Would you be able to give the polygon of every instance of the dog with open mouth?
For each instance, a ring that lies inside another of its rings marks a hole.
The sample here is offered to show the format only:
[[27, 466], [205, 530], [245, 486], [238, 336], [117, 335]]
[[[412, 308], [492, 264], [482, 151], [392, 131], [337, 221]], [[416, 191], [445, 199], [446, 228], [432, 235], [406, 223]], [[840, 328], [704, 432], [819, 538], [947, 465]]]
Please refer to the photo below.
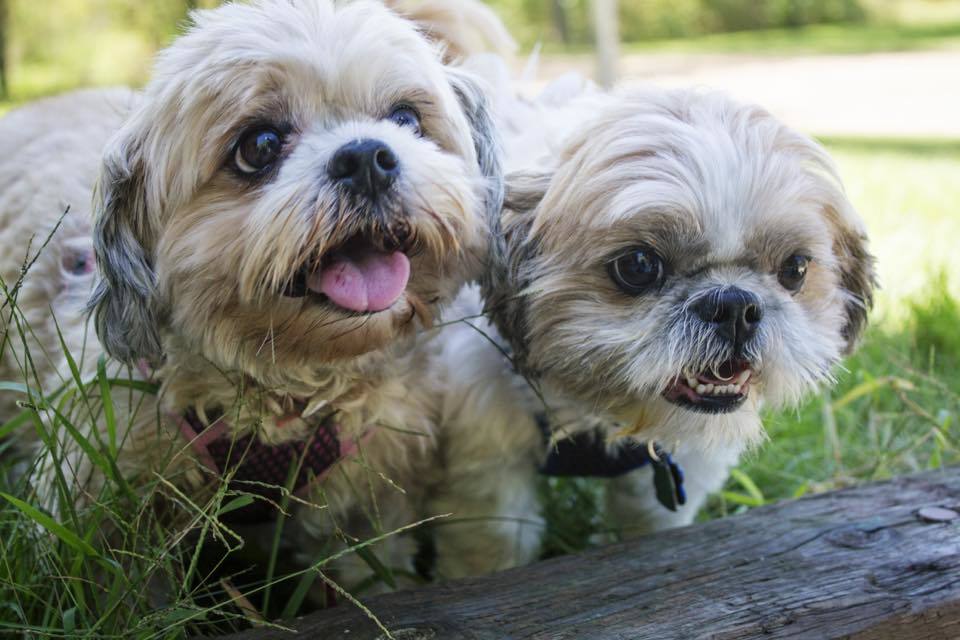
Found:
[[[519, 564], [536, 556], [541, 530], [536, 474], [607, 476], [607, 514], [625, 536], [690, 523], [710, 492], [718, 490], [743, 451], [763, 438], [760, 409], [788, 406], [833, 379], [831, 372], [862, 333], [876, 280], [863, 224], [846, 197], [831, 159], [819, 144], [784, 125], [760, 107], [741, 104], [721, 94], [689, 90], [637, 91], [606, 94], [591, 90], [565, 101], [549, 90], [551, 103], [509, 100], [499, 108], [507, 152], [507, 196], [482, 293], [489, 322], [476, 319], [448, 327], [436, 377], [448, 381], [441, 416], [448, 469], [427, 512], [452, 512], [466, 523], [436, 527], [437, 573], [444, 577], [482, 573]], [[475, 318], [482, 308], [476, 289], [463, 293], [455, 317]]]
[[[44, 296], [64, 274], [45, 263], [59, 264], [59, 235], [22, 283], [20, 300], [47, 335], [54, 335], [52, 307], [85, 376], [95, 375], [100, 352], [113, 356], [109, 378], [122, 376], [117, 362], [160, 387], [158, 395], [115, 393], [117, 424], [130, 429], [113, 435], [101, 420], [96, 441], [116, 446], [118, 471], [135, 487], [159, 474], [200, 505], [220, 473], [233, 479], [231, 487], [256, 496], [253, 506], [271, 509], [284, 493], [262, 490], [263, 484], [286, 486], [291, 463], [299, 465], [292, 489], [302, 530], [312, 537], [355, 536], [412, 523], [416, 470], [434, 440], [429, 381], [417, 375], [421, 355], [411, 349], [414, 339], [466, 281], [478, 278], [487, 249], [488, 219], [503, 200], [499, 150], [480, 83], [442, 60], [442, 51], [409, 21], [376, 2], [335, 3], [329, 0], [259, 0], [193, 13], [193, 26], [160, 54], [146, 91], [103, 113], [67, 119], [75, 132], [45, 154], [65, 174], [103, 154], [91, 226], [84, 203], [68, 214], [70, 234], [90, 251], [69, 291], [87, 290], [97, 336], [87, 335], [82, 310]], [[17, 213], [4, 212], [3, 244], [19, 250], [5, 253], [3, 278], [16, 281], [27, 239], [52, 229], [63, 208], [32, 206], [27, 193]], [[42, 467], [39, 492], [52, 498], [57, 467], [74, 483], [77, 497], [94, 497], [108, 480], [73, 441], [63, 441]], [[62, 383], [69, 364], [47, 344], [47, 357], [29, 364], [23, 354], [35, 344], [29, 337], [7, 349], [5, 372], [27, 370], [51, 389]], [[53, 181], [39, 190], [64, 189], [63, 198], [89, 198], [93, 179], [72, 186]], [[17, 115], [17, 129], [30, 126], [40, 107], [28, 107]], [[69, 113], [74, 107], [69, 96], [42, 107]], [[32, 129], [40, 137], [57, 121], [47, 116]], [[355, 509], [363, 500], [384, 500], [391, 507]], [[354, 512], [382, 514], [374, 528]], [[397, 552], [396, 567], [413, 556], [409, 549]], [[119, 127], [107, 142], [103, 126]], [[89, 137], [82, 131], [103, 121]]]

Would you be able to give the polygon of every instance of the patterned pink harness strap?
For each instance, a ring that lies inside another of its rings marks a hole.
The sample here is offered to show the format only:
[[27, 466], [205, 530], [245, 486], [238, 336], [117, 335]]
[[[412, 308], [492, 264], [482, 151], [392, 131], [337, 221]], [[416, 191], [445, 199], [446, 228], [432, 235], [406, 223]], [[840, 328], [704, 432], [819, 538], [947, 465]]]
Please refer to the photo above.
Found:
[[294, 441], [276, 445], [267, 444], [254, 435], [233, 438], [222, 417], [206, 428], [193, 411], [189, 411], [179, 418], [181, 432], [191, 445], [200, 460], [210, 469], [222, 475], [231, 473], [230, 489], [262, 498], [244, 507], [225, 514], [224, 521], [239, 523], [252, 523], [268, 521], [277, 515], [277, 510], [271, 502], [279, 504], [291, 473], [295, 473], [292, 486], [293, 493], [303, 495], [312, 483], [321, 479], [344, 457], [336, 425], [330, 420], [324, 421], [307, 441]]
[[[192, 409], [182, 414], [168, 414], [203, 465], [219, 475], [231, 474], [229, 489], [261, 498], [244, 507], [229, 512], [222, 517], [224, 521], [234, 523], [255, 523], [269, 521], [279, 513], [273, 503], [279, 504], [292, 473], [296, 473], [292, 485], [292, 492], [301, 496], [307, 492], [311, 484], [324, 478], [338, 462], [354, 454], [359, 450], [360, 442], [373, 434], [371, 429], [359, 439], [340, 439], [338, 425], [331, 419], [323, 421], [308, 439], [275, 445], [267, 444], [254, 435], [234, 437], [227, 421], [221, 416], [206, 426]], [[153, 379], [153, 369], [142, 360], [137, 366], [147, 379]]]

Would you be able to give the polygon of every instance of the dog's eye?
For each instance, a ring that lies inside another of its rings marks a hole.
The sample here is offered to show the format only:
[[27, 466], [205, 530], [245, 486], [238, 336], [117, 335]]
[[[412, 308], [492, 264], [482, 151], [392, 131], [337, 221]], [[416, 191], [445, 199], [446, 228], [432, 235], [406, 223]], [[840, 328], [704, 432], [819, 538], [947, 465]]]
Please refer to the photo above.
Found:
[[665, 271], [663, 261], [659, 255], [652, 249], [636, 248], [608, 263], [608, 272], [615, 283], [625, 292], [632, 295], [637, 295], [652, 287], [661, 285], [665, 276]]
[[421, 121], [419, 113], [412, 107], [405, 105], [401, 105], [394, 108], [390, 114], [388, 119], [399, 126], [412, 129], [415, 135], [419, 136], [421, 133]]
[[234, 160], [238, 169], [245, 174], [252, 174], [260, 172], [271, 165], [279, 157], [283, 144], [282, 137], [275, 129], [261, 127], [246, 132], [241, 138], [237, 146]]
[[804, 282], [811, 259], [811, 257], [798, 254], [794, 254], [785, 260], [780, 267], [778, 274], [778, 280], [783, 287], [792, 292], [799, 291]]

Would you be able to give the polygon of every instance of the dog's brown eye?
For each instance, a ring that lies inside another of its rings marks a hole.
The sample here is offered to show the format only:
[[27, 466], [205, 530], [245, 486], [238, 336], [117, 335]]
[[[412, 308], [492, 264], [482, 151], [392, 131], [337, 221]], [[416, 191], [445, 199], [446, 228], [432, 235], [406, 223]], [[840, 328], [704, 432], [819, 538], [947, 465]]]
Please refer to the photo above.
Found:
[[271, 128], [258, 128], [246, 132], [240, 140], [235, 153], [235, 164], [240, 171], [247, 174], [257, 173], [268, 167], [279, 157], [283, 144], [281, 136], [277, 131]]
[[783, 287], [792, 292], [799, 291], [803, 284], [812, 257], [796, 254], [786, 259], [782, 264], [778, 272], [778, 280]]
[[419, 113], [412, 107], [405, 105], [401, 105], [394, 108], [388, 119], [401, 127], [410, 128], [417, 136], [421, 135], [421, 121]]
[[657, 253], [650, 249], [636, 248], [608, 263], [608, 272], [615, 283], [625, 292], [632, 295], [637, 295], [653, 287], [662, 284], [665, 274], [663, 261]]

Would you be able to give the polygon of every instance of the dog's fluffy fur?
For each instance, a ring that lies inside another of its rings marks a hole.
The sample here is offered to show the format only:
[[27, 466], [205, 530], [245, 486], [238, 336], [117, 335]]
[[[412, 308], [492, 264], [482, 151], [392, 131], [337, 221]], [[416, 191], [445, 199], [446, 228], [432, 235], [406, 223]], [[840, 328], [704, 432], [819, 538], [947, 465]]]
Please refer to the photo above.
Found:
[[[309, 500], [328, 509], [301, 508], [300, 524], [313, 537], [324, 537], [337, 528], [362, 536], [351, 520], [358, 499], [390, 501], [375, 529], [411, 523], [414, 491], [403, 496], [396, 486], [411, 487], [434, 436], [430, 381], [418, 375], [417, 354], [408, 351], [415, 331], [430, 321], [463, 283], [478, 276], [486, 249], [486, 215], [501, 208], [499, 153], [481, 89], [468, 75], [442, 63], [440, 50], [407, 21], [375, 2], [336, 3], [326, 0], [261, 0], [193, 14], [195, 25], [160, 55], [144, 95], [128, 100], [122, 125], [102, 94], [76, 95], [22, 110], [3, 122], [8, 131], [26, 126], [52, 140], [28, 166], [20, 153], [5, 153], [0, 175], [14, 183], [46, 162], [36, 194], [23, 181], [17, 198], [5, 191], [2, 232], [4, 281], [15, 281], [27, 238], [46, 234], [67, 202], [73, 206], [67, 224], [30, 273], [18, 301], [50, 355], [37, 369], [45, 389], [52, 390], [70, 375], [63, 356], [56, 353], [51, 303], [75, 357], [86, 340], [85, 363], [95, 363], [102, 349], [135, 371], [148, 362], [162, 385], [159, 398], [138, 398], [142, 408], [118, 406], [120, 424], [132, 424], [121, 440], [118, 465], [133, 483], [159, 473], [196, 497], [214, 485], [177, 429], [174, 417], [192, 409], [203, 419], [224, 415], [236, 435], [254, 432], [273, 444], [306, 437], [332, 411], [344, 439], [362, 441], [362, 461], [345, 460]], [[319, 270], [333, 252], [394, 251], [399, 245], [410, 259], [411, 276], [400, 298], [383, 311], [356, 314], [315, 295], [285, 295], [303, 270]], [[355, 139], [378, 139], [391, 147], [401, 172], [389, 193], [375, 200], [352, 196], [327, 175], [332, 155]], [[281, 133], [285, 142], [279, 158], [265, 171], [247, 177], [234, 162], [244, 132], [266, 126]], [[92, 237], [99, 272], [90, 303], [98, 338], [86, 335], [77, 301], [91, 289], [93, 274], [78, 282], [57, 268], [70, 245], [89, 245]], [[65, 476], [76, 480], [78, 495], [95, 494], [104, 480], [75, 448], [63, 460]], [[421, 116], [422, 134], [387, 119], [398, 104], [414, 109]], [[101, 166], [92, 233], [86, 207], [96, 166]], [[24, 368], [22, 344], [8, 350], [7, 371]], [[409, 548], [383, 559], [393, 567], [412, 558]], [[48, 460], [43, 475], [49, 482], [55, 475]]]
[[[686, 472], [687, 505], [672, 513], [656, 502], [649, 467], [611, 481], [607, 491], [610, 516], [627, 535], [690, 523], [708, 493], [718, 489], [744, 449], [764, 437], [759, 408], [789, 405], [831, 378], [831, 369], [853, 346], [863, 328], [875, 281], [862, 223], [845, 196], [833, 165], [822, 146], [783, 125], [759, 107], [739, 104], [719, 94], [682, 90], [602, 94], [591, 91], [560, 106], [512, 101], [501, 107], [508, 156], [507, 197], [482, 295], [492, 322], [448, 327], [435, 377], [448, 382], [442, 417], [447, 472], [430, 510], [468, 518], [470, 524], [437, 528], [438, 575], [447, 577], [491, 571], [530, 560], [537, 550], [540, 530], [534, 475], [547, 450], [534, 419], [545, 413], [557, 439], [574, 432], [596, 430], [616, 447], [654, 441], [671, 451]], [[697, 306], [735, 288], [753, 297], [762, 314], [753, 337], [738, 346], [722, 337], [713, 322], [698, 315]], [[721, 371], [733, 361], [749, 364], [750, 378], [741, 404], [721, 400], [723, 411], [713, 412], [694, 387], [680, 394], [684, 380]], [[610, 263], [641, 248], [662, 258], [665, 277], [640, 292], [628, 293], [614, 281]], [[801, 289], [791, 292], [777, 278], [782, 265], [795, 254], [812, 257]], [[462, 295], [458, 316], [474, 316], [481, 307], [475, 289]], [[491, 335], [511, 359], [489, 343]]]

